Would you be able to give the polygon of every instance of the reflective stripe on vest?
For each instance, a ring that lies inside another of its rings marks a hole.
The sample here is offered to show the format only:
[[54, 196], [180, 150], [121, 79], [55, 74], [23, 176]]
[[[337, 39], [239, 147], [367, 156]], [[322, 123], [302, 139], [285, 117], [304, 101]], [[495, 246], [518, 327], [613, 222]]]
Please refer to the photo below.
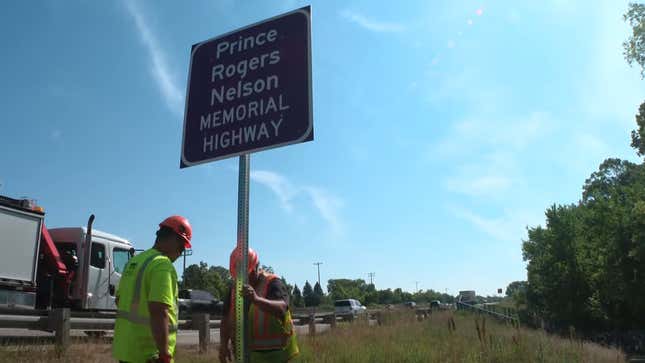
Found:
[[[142, 315], [138, 313], [139, 303], [140, 303], [141, 287], [143, 281], [145, 269], [149, 263], [153, 261], [158, 255], [152, 255], [146, 259], [138, 271], [135, 283], [134, 292], [129, 311], [117, 310], [117, 317], [128, 321], [133, 324], [146, 325], [150, 325], [150, 318]], [[178, 324], [169, 324], [169, 332], [176, 332], [178, 329]], [[175, 311], [177, 308], [177, 303], [175, 300]]]

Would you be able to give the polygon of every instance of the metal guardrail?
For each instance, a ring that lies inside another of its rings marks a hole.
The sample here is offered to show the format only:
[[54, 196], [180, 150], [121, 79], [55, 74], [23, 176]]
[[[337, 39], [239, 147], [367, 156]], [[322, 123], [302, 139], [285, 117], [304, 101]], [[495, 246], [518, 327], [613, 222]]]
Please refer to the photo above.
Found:
[[494, 311], [489, 310], [473, 305], [461, 302], [457, 302], [457, 310], [464, 310], [469, 311], [480, 314], [484, 314], [506, 322], [513, 323], [513, 324], [518, 323], [519, 319], [513, 316], [499, 313]]
[[[100, 331], [114, 330], [116, 312], [101, 312], [71, 311], [67, 308], [48, 310], [37, 310], [0, 308], [0, 328], [37, 330], [55, 332], [54, 342], [58, 348], [64, 350], [70, 346], [70, 330]], [[333, 312], [326, 312], [303, 314], [293, 314], [294, 325], [308, 325], [310, 335], [316, 335], [316, 324], [329, 324], [332, 329], [336, 327], [337, 322], [342, 321], [366, 320], [375, 319], [380, 326], [383, 310], [370, 310], [356, 316], [352, 315], [338, 315]], [[208, 314], [193, 314], [189, 320], [178, 320], [179, 330], [199, 330], [199, 349], [206, 352], [210, 339], [210, 329], [221, 327], [221, 316], [213, 316], [216, 320], [212, 320]], [[416, 317], [425, 318], [431, 313], [431, 309], [415, 309]]]
[[[55, 332], [55, 337], [54, 341], [57, 347], [65, 350], [70, 344], [70, 330], [101, 331], [114, 330], [116, 313], [112, 312], [71, 312], [68, 308], [48, 310], [19, 310], [2, 308], [0, 312], [0, 328], [37, 330]], [[179, 320], [178, 325], [180, 330], [198, 330], [200, 347], [205, 349], [210, 341], [210, 329], [221, 327], [221, 320], [210, 320], [209, 314], [194, 314], [190, 320]]]

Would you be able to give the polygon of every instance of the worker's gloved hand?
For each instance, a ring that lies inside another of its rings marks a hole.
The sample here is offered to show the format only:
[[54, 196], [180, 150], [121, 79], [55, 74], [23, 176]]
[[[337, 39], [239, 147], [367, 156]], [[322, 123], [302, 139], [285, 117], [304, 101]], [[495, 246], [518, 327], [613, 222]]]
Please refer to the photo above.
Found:
[[221, 363], [227, 363], [228, 361], [232, 361], [232, 357], [231, 352], [227, 344], [221, 344], [219, 351], [219, 359]]

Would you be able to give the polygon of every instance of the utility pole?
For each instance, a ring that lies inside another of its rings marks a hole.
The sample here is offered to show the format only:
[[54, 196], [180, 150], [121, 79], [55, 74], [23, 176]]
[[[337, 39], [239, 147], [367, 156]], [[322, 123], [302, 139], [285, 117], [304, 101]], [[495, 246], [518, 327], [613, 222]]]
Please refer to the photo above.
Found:
[[370, 279], [370, 284], [373, 285], [373, 279], [375, 275], [375, 273], [374, 272], [370, 272], [369, 274], [368, 272], [368, 275]]
[[185, 288], [185, 280], [186, 262], [186, 256], [191, 256], [192, 254], [192, 249], [188, 249], [183, 251], [183, 264], [182, 283], [182, 288]]
[[418, 291], [418, 285], [419, 281], [415, 281], [415, 293], [419, 292]]
[[[321, 262], [314, 262], [313, 265], [316, 265], [318, 270], [318, 283], [320, 286], [320, 268], [319, 266], [323, 263]], [[322, 286], [321, 287], [322, 289]]]

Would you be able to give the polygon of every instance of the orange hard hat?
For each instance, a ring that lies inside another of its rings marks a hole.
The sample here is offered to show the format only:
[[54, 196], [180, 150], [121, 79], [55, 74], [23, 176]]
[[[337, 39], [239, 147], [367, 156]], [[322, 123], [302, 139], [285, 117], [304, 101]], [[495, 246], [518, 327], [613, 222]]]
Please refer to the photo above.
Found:
[[[229, 269], [232, 277], [235, 278], [236, 276], [236, 266], [242, 258], [242, 254], [238, 252], [237, 246], [232, 252], [230, 256], [230, 264]], [[255, 269], [259, 262], [258, 255], [253, 249], [249, 247], [248, 254], [248, 264], [247, 268], [249, 274]]]
[[178, 215], [174, 215], [167, 218], [159, 224], [159, 227], [166, 227], [172, 230], [183, 239], [185, 248], [191, 248], [192, 228], [190, 224], [186, 218]]

